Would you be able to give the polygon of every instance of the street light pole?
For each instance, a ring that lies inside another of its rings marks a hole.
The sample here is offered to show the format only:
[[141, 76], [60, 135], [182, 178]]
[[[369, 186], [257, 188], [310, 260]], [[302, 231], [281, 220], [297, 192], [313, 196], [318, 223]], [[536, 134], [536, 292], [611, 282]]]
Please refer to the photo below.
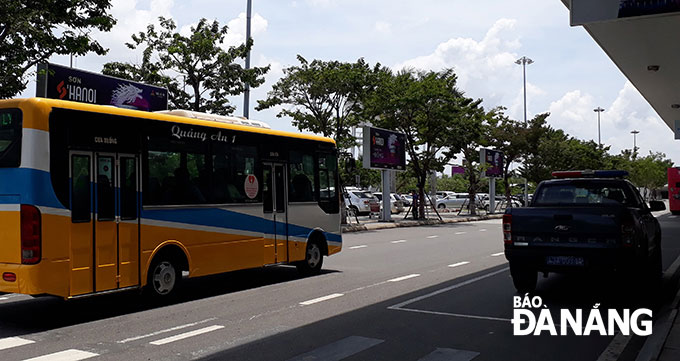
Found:
[[[247, 13], [246, 36], [246, 43], [248, 42], [251, 36], [251, 9], [252, 7], [251, 0], [247, 0]], [[250, 86], [246, 82], [244, 93], [244, 106], [243, 115], [246, 119], [249, 118], [249, 104]], [[246, 56], [245, 65], [246, 70], [250, 69], [250, 56], [251, 52], [249, 50]]]
[[515, 61], [516, 64], [524, 66], [523, 67], [523, 82], [524, 104], [524, 121], [526, 127], [527, 125], [527, 110], [526, 89], [526, 65], [529, 65], [533, 63], [533, 60], [524, 56], [523, 57]]
[[636, 142], [636, 135], [640, 133], [640, 131], [636, 130], [632, 130], [631, 133], [634, 137], [634, 142], [633, 155], [634, 157], [637, 149]]
[[600, 107], [599, 107], [593, 110], [598, 113], [598, 144], [601, 148], [602, 145], [601, 142], [600, 123], [600, 116], [601, 112], [605, 111], [606, 110]]

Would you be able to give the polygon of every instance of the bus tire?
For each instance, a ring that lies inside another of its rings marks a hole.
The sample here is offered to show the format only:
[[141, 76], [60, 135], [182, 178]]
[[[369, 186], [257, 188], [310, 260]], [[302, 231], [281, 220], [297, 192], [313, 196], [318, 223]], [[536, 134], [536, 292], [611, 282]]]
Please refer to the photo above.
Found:
[[148, 273], [147, 292], [151, 297], [161, 299], [169, 299], [176, 295], [182, 278], [182, 272], [177, 261], [167, 253], [156, 256], [152, 263]]
[[302, 261], [296, 264], [297, 269], [302, 275], [307, 276], [316, 275], [320, 273], [322, 267], [323, 261], [323, 251], [321, 246], [318, 241], [308, 241], [307, 244], [305, 254], [305, 260]]

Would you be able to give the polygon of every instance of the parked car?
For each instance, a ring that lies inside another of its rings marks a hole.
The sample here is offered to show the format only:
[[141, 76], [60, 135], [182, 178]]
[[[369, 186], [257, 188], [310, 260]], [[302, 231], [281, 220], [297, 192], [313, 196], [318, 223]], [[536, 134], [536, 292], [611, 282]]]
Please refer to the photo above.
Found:
[[[469, 204], [468, 200], [470, 195], [466, 193], [455, 193], [446, 196], [446, 197], [436, 200], [436, 205], [438, 209], [444, 209], [448, 208], [455, 209], [460, 209], [465, 203], [465, 205]], [[477, 202], [477, 207], [480, 207], [482, 205], [478, 197]]]
[[660, 201], [650, 201], [648, 206], [634, 185], [622, 178], [628, 173], [624, 171], [572, 171], [552, 173], [558, 178], [541, 182], [529, 207], [507, 209], [503, 217], [503, 237], [506, 256], [515, 288], [522, 293], [535, 290], [538, 272], [576, 273], [601, 274], [620, 278], [641, 281], [637, 284], [658, 284], [662, 273], [661, 232], [659, 223], [651, 212], [665, 210], [665, 204]]
[[[495, 207], [498, 207], [499, 203], [504, 209], [510, 207], [518, 207], [523, 206], [518, 200], [511, 198], [511, 202], [512, 203], [508, 204], [505, 196], [495, 195]], [[490, 197], [488, 195], [481, 197], [481, 201], [483, 209], [488, 212], [490, 204]]]
[[346, 188], [347, 192], [344, 194], [345, 204], [349, 212], [359, 215], [367, 215], [371, 213], [378, 213], [380, 209], [379, 203], [376, 197], [370, 192], [356, 188]]
[[451, 196], [455, 196], [456, 194], [455, 192], [451, 191], [437, 191], [436, 194], [437, 199], [446, 198], [444, 197]]
[[410, 207], [413, 201], [412, 196], [413, 195], [407, 194], [401, 194], [400, 196], [405, 207]]
[[[391, 193], [390, 196], [390, 209], [391, 213], [396, 214], [400, 213], [404, 210], [404, 206], [402, 200], [397, 198], [399, 196], [395, 193]], [[383, 206], [382, 196], [382, 193], [375, 192], [374, 196], [378, 199], [380, 206], [381, 210]]]

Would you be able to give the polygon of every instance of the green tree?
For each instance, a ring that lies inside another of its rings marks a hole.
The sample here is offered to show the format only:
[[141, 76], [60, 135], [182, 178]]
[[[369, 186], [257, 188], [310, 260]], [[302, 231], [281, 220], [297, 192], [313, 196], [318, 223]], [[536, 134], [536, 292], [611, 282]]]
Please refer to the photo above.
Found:
[[[269, 70], [269, 66], [247, 69], [234, 62], [239, 58], [245, 58], [253, 43], [251, 39], [247, 39], [246, 43], [236, 47], [232, 46], [225, 51], [222, 47], [228, 31], [228, 26], [220, 26], [218, 21], [209, 22], [202, 18], [197, 25], [191, 27], [190, 36], [183, 36], [176, 31], [176, 25], [173, 20], [159, 17], [160, 29], [150, 24], [146, 31], [131, 35], [133, 42], [125, 44], [133, 50], [143, 45], [144, 49], [143, 61], [141, 65], [114, 63], [105, 64], [103, 72], [130, 79], [148, 81], [155, 84], [168, 86], [169, 90], [175, 97], [172, 105], [191, 109], [197, 111], [227, 115], [233, 113], [235, 108], [229, 103], [228, 96], [241, 94], [247, 85], [255, 88], [264, 82], [264, 74]], [[190, 88], [191, 93], [185, 93], [183, 84], [180, 91], [180, 80]], [[163, 72], [170, 72], [178, 75], [173, 78]]]
[[[451, 69], [438, 72], [418, 72], [411, 69], [394, 74], [388, 71], [381, 72], [379, 86], [365, 104], [366, 119], [370, 119], [373, 125], [402, 132], [406, 135], [406, 149], [410, 158], [409, 167], [415, 177], [420, 199], [424, 199], [426, 180], [431, 171], [442, 171], [445, 165], [470, 140], [466, 137], [474, 131], [476, 118], [471, 113], [478, 107], [481, 100], [474, 100], [464, 97], [462, 92], [456, 87], [457, 76]], [[419, 215], [424, 215], [424, 205], [422, 202], [419, 206]]]
[[671, 159], [666, 159], [666, 154], [659, 152], [654, 153], [650, 151], [650, 154], [644, 157], [636, 157], [632, 163], [632, 170], [630, 176], [631, 181], [639, 187], [644, 187], [644, 195], [646, 199], [650, 196], [649, 192], [655, 193], [657, 190], [665, 185], [667, 181], [667, 168], [672, 167], [673, 163]]
[[[511, 163], [520, 161], [522, 157], [526, 155], [529, 150], [528, 134], [529, 130], [524, 123], [510, 118], [504, 114], [505, 108], [500, 107], [493, 110], [488, 114], [490, 118], [491, 126], [489, 133], [489, 142], [494, 148], [503, 152], [504, 154], [502, 171], [503, 180], [503, 184], [499, 184], [497, 188], [497, 193], [500, 194], [502, 188], [508, 202], [510, 202], [511, 191], [510, 182], [511, 173], [510, 169]], [[547, 114], [540, 114], [535, 117], [547, 117]]]
[[30, 69], [37, 64], [46, 61], [54, 54], [62, 55], [71, 54], [82, 55], [92, 52], [102, 56], [108, 51], [88, 36], [91, 30], [109, 31], [117, 21], [107, 13], [112, 3], [108, 0], [5, 0], [0, 3], [0, 98], [9, 98], [25, 90]]
[[290, 117], [294, 126], [301, 130], [305, 130], [335, 139], [340, 149], [345, 149], [357, 144], [351, 133], [352, 127], [359, 125], [360, 120], [358, 114], [362, 108], [362, 103], [365, 98], [375, 87], [378, 74], [381, 70], [381, 66], [377, 63], [373, 69], [362, 59], [358, 59], [356, 63], [347, 63], [336, 61], [313, 60], [311, 63], [298, 54], [299, 66], [292, 66], [284, 69], [284, 76], [275, 84], [265, 100], [259, 100], [256, 109], [261, 110], [277, 106], [285, 106], [278, 112], [277, 117]]
[[612, 163], [608, 152], [610, 148], [600, 146], [592, 140], [588, 141], [581, 140], [571, 137], [560, 129], [555, 129], [548, 125], [545, 117], [537, 117], [532, 120], [527, 138], [529, 146], [520, 173], [531, 182], [538, 183], [543, 180], [550, 179], [552, 171], [564, 170], [605, 169]]

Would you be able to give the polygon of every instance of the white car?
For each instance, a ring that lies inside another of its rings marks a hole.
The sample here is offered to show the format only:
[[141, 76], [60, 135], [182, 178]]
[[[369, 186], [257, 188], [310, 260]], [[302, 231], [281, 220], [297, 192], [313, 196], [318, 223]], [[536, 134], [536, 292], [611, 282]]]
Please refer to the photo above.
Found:
[[[520, 202], [514, 199], [512, 199], [510, 204], [507, 204], [505, 196], [496, 195], [495, 198], [495, 207], [499, 207], [499, 203], [503, 208], [514, 207], [520, 207], [522, 206]], [[482, 206], [487, 212], [489, 211], [490, 201], [490, 197], [487, 195], [481, 199]]]
[[[470, 195], [467, 193], [455, 193], [452, 195], [447, 195], [446, 197], [436, 200], [436, 204], [438, 209], [444, 209], [448, 208], [453, 209], [460, 209], [465, 203], [465, 205], [469, 204], [468, 200]], [[478, 198], [477, 203], [478, 208], [481, 204]]]
[[347, 188], [344, 196], [345, 206], [349, 211], [358, 215], [365, 215], [379, 212], [379, 203], [376, 197], [370, 192], [356, 188]]
[[[391, 213], [397, 213], [397, 214], [403, 211], [404, 210], [404, 206], [402, 201], [396, 193], [391, 193], [390, 196], [390, 209]], [[382, 193], [377, 192], [373, 195], [379, 199], [381, 210], [383, 205], [382, 198]]]

